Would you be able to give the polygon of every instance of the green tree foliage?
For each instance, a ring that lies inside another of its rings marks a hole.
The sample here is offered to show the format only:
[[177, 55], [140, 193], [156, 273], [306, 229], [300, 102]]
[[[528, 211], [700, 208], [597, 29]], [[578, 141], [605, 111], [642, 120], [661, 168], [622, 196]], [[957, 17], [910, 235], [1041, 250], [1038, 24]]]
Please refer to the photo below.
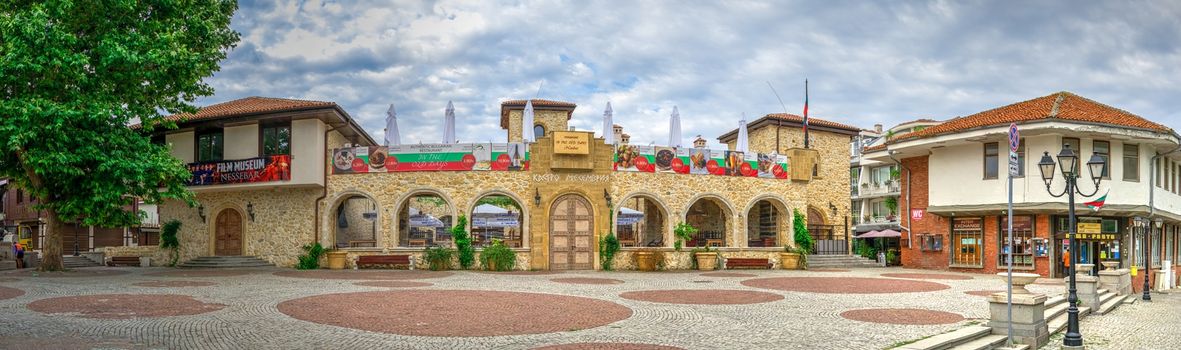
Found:
[[[515, 267], [516, 257], [516, 253], [499, 239], [493, 239], [492, 244], [484, 248], [479, 257], [482, 265], [486, 270], [495, 271], [511, 271]], [[495, 269], [490, 267], [495, 264]]]
[[475, 260], [475, 254], [470, 234], [466, 231], [467, 221], [465, 215], [459, 215], [456, 225], [451, 228], [450, 232], [455, 244], [461, 269], [469, 269], [473, 264]]
[[[62, 270], [62, 235], [65, 223], [78, 221], [85, 225], [112, 227], [134, 224], [141, 220], [137, 213], [126, 210], [137, 197], [154, 204], [166, 199], [192, 200], [183, 182], [190, 176], [180, 161], [172, 157], [165, 146], [152, 144], [148, 135], [155, 129], [175, 127], [175, 123], [162, 119], [165, 115], [196, 111], [192, 104], [197, 97], [212, 95], [213, 89], [201, 80], [212, 75], [240, 36], [228, 27], [237, 2], [224, 0], [194, 1], [118, 1], [110, 0], [42, 1], [14, 0], [0, 2], [0, 172], [38, 199], [39, 209], [46, 211], [47, 227], [41, 270]], [[134, 129], [127, 126], [138, 121], [143, 127]]]
[[685, 222], [679, 222], [674, 228], [674, 237], [675, 235], [674, 248], [677, 251], [681, 251], [684, 243], [692, 239], [699, 230], [692, 225]]
[[620, 249], [621, 245], [616, 235], [612, 232], [609, 232], [601, 238], [599, 244], [601, 266], [604, 271], [611, 271], [614, 257]]
[[298, 259], [297, 269], [302, 270], [318, 269], [320, 257], [326, 252], [319, 242], [311, 244], [307, 244], [302, 247], [305, 252], [305, 254], [299, 256]]
[[165, 223], [162, 227], [160, 233], [160, 238], [159, 247], [161, 248], [170, 250], [171, 259], [169, 265], [170, 266], [175, 266], [178, 259], [179, 240], [177, 235], [182, 224], [179, 220], [174, 219]]

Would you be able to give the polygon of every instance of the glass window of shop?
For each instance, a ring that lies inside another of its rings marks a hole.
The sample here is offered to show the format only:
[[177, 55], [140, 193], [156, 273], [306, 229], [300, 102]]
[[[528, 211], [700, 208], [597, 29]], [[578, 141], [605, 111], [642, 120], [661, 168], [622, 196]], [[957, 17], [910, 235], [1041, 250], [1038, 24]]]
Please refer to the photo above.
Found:
[[1013, 262], [1013, 267], [1026, 268], [1034, 268], [1035, 229], [1034, 217], [1029, 215], [1015, 215], [1013, 218], [1013, 246], [1010, 248], [1007, 243], [1008, 235], [1008, 216], [1006, 215], [999, 218], [1000, 227], [997, 231], [999, 236], [997, 240], [998, 244], [998, 257], [996, 259], [998, 266], [1007, 266], [1006, 256], [1009, 251], [1012, 250]]
[[[1122, 235], [1121, 227], [1124, 219], [1109, 217], [1077, 217], [1076, 238], [1079, 242], [1079, 250], [1076, 255], [1078, 263], [1094, 264], [1098, 267], [1102, 261], [1118, 261], [1124, 252], [1120, 243]], [[1058, 251], [1064, 251], [1068, 245], [1069, 232], [1068, 217], [1064, 216], [1055, 216], [1054, 221], [1055, 243], [1058, 247]], [[1060, 260], [1055, 266], [1057, 270], [1061, 271], [1062, 265]]]
[[951, 223], [951, 259], [950, 263], [952, 266], [969, 267], [982, 267], [983, 249], [983, 218], [977, 217], [973, 218], [954, 218]]

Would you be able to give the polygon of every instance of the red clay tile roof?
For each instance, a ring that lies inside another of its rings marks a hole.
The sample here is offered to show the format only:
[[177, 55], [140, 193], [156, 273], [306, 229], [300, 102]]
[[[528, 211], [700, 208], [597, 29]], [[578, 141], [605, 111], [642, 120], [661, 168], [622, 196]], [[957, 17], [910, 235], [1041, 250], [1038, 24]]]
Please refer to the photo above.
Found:
[[1142, 129], [1166, 133], [1173, 133], [1170, 128], [1117, 108], [1106, 105], [1068, 92], [1060, 92], [1024, 101], [962, 117], [955, 118], [919, 131], [898, 135], [891, 139], [889, 143], [981, 128], [1004, 125], [1015, 122], [1025, 122], [1039, 120], [1060, 120], [1099, 124]]
[[181, 113], [168, 116], [164, 119], [175, 121], [193, 121], [219, 119], [225, 117], [292, 111], [313, 108], [329, 108], [337, 105], [333, 102], [289, 99], [253, 96], [211, 105], [200, 108], [196, 114]]
[[[573, 109], [578, 105], [569, 102], [539, 99], [532, 99], [532, 104], [535, 109], [558, 110], [568, 110], [567, 117], [568, 121], [572, 116]], [[501, 115], [500, 124], [502, 129], [508, 129], [508, 120], [509, 110], [514, 109], [523, 109], [526, 104], [527, 100], [506, 100], [501, 103]]]
[[[818, 119], [814, 117], [809, 117], [809, 126], [823, 126], [854, 131], [861, 131], [861, 128], [822, 119]], [[764, 116], [769, 118], [798, 123], [803, 123], [803, 117], [798, 115], [782, 113], [775, 113]]]

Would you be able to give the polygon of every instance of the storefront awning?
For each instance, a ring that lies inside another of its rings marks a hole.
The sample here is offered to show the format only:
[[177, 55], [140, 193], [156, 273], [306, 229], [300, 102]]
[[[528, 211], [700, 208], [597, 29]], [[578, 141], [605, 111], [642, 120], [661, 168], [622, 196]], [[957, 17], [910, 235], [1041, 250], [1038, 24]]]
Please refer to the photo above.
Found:
[[887, 229], [888, 230], [876, 231], [871, 231], [861, 235], [854, 237], [857, 238], [885, 238], [900, 237], [901, 233], [893, 230]]

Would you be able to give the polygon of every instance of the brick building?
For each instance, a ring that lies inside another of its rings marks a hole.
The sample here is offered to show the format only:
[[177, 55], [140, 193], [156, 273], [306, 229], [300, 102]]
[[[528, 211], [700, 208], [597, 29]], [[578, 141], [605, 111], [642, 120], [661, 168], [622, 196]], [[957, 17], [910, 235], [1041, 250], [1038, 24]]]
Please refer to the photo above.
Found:
[[[1118, 262], [1122, 268], [1136, 267], [1143, 271], [1145, 253], [1150, 257], [1153, 270], [1165, 263], [1176, 265], [1179, 256], [1178, 233], [1181, 220], [1181, 155], [1174, 153], [1180, 143], [1178, 134], [1168, 127], [1133, 114], [1065, 91], [957, 118], [921, 130], [895, 136], [884, 144], [866, 148], [864, 157], [901, 165], [899, 210], [903, 212], [902, 263], [908, 267], [987, 273], [1004, 271], [1006, 249], [1013, 249], [1015, 269], [1052, 277], [1063, 277], [1063, 253], [1067, 248], [1067, 207], [1065, 197], [1051, 196], [1037, 166], [1044, 152], [1055, 155], [1066, 146], [1078, 153], [1080, 165], [1094, 154], [1106, 160], [1107, 165], [1094, 196], [1075, 196], [1080, 248], [1077, 253], [1080, 263]], [[1014, 245], [1010, 248], [1003, 243], [1006, 232], [1008, 126], [1017, 123], [1021, 137], [1017, 162], [1020, 175], [1014, 178]], [[1161, 221], [1162, 227], [1148, 232], [1132, 227], [1133, 217], [1143, 217]], [[1080, 167], [1079, 190], [1088, 194], [1096, 189], [1085, 164]], [[1106, 205], [1094, 212], [1082, 204], [1106, 194]], [[1057, 169], [1049, 189], [1062, 193], [1065, 182]], [[1177, 276], [1173, 274], [1163, 285], [1177, 285]]]

